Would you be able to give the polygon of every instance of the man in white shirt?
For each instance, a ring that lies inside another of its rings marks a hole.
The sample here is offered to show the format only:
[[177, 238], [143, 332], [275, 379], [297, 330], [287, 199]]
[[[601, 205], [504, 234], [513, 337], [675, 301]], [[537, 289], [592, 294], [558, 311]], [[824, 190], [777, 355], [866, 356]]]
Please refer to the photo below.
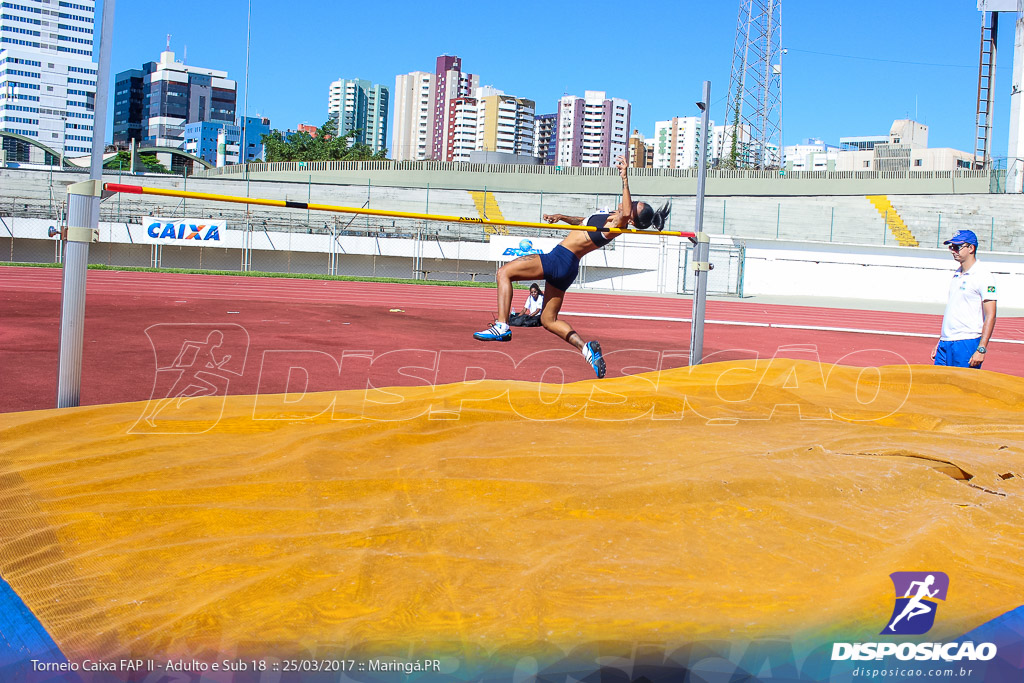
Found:
[[960, 266], [953, 276], [939, 340], [931, 355], [935, 365], [980, 368], [988, 351], [987, 345], [993, 333], [996, 319], [997, 290], [994, 275], [975, 259], [978, 243], [975, 233], [969, 230], [961, 230], [945, 243]]
[[543, 307], [543, 296], [537, 283], [531, 283], [529, 290], [529, 294], [525, 304], [521, 312], [512, 314], [509, 319], [509, 326], [521, 326], [525, 327], [540, 326], [540, 314]]

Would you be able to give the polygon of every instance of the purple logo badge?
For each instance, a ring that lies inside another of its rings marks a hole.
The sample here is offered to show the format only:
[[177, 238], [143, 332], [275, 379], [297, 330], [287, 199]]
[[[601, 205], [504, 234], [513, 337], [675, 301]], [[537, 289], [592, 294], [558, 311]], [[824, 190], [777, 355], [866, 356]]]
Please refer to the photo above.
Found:
[[949, 583], [949, 578], [944, 572], [895, 572], [890, 575], [893, 582], [895, 591], [895, 603], [892, 615], [881, 634], [886, 635], [919, 635], [928, 632], [933, 626], [938, 605], [937, 600], [946, 600]]

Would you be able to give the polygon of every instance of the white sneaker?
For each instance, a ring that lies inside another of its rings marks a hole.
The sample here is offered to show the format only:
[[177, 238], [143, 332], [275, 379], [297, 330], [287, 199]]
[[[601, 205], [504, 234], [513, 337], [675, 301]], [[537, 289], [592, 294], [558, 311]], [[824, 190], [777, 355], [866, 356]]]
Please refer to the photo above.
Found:
[[496, 322], [485, 330], [473, 334], [474, 338], [483, 341], [495, 341], [506, 342], [511, 341], [512, 335], [509, 327], [506, 323]]

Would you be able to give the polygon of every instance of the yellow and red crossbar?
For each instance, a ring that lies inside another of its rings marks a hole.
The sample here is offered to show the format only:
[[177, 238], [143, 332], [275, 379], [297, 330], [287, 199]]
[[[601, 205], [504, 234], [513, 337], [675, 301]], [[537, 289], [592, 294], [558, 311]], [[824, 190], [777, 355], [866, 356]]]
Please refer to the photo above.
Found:
[[[480, 225], [509, 226], [530, 228], [579, 230], [592, 231], [594, 227], [504, 220], [498, 221], [475, 218], [371, 209], [279, 200], [153, 188], [115, 183], [104, 183], [104, 190], [109, 192], [152, 195], [265, 206], [346, 213], [375, 216], [405, 218]], [[626, 229], [608, 229], [607, 232], [616, 233], [659, 235], [693, 238], [696, 234], [691, 232]]]

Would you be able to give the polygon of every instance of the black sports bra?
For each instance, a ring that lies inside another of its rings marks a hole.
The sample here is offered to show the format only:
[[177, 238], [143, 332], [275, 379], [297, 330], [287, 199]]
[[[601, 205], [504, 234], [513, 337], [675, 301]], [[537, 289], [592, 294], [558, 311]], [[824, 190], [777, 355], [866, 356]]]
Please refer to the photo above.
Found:
[[[588, 231], [587, 233], [595, 246], [602, 247], [608, 244], [618, 233], [611, 234], [606, 231]], [[610, 214], [608, 213], [593, 213], [583, 222], [588, 226], [600, 228], [604, 227]]]

